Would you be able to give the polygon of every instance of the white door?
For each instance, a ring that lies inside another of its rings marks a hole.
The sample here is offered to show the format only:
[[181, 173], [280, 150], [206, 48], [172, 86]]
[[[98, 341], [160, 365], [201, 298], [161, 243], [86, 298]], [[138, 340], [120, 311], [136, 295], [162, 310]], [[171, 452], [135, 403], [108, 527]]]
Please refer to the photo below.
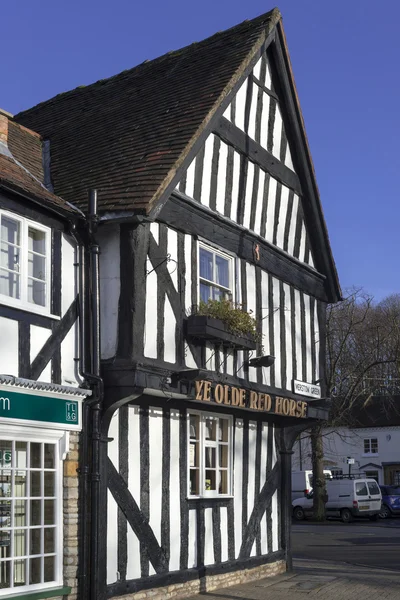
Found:
[[368, 481], [367, 483], [369, 490], [369, 494], [371, 499], [370, 503], [371, 507], [371, 510], [375, 510], [379, 511], [381, 507], [381, 494], [380, 489], [378, 485], [375, 481]]

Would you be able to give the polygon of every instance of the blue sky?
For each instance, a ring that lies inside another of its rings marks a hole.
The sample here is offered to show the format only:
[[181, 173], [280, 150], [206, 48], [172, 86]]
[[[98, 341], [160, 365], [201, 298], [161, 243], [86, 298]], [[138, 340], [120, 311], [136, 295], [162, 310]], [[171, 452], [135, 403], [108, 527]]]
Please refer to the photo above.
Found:
[[[399, 192], [400, 82], [400, 38], [398, 31], [400, 4], [399, 0], [349, 0], [332, 3], [325, 0], [281, 0], [277, 5], [281, 10], [325, 215], [342, 286], [362, 286], [378, 300], [388, 294], [400, 292]], [[269, 10], [274, 4], [259, 0], [204, 0], [197, 2], [178, 0], [139, 2], [132, 0], [36, 0], [14, 0], [1, 6], [2, 65], [1, 108], [15, 113], [66, 90], [110, 76], [141, 62], [198, 40]]]

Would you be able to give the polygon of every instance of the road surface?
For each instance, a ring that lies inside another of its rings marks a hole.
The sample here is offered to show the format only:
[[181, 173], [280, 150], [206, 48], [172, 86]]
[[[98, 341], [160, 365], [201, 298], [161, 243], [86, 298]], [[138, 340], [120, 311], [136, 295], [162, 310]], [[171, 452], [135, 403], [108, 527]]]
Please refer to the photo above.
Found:
[[354, 565], [361, 565], [378, 568], [400, 570], [400, 518], [396, 519], [381, 520], [375, 523], [367, 521], [358, 521], [348, 524], [344, 524], [339, 521], [330, 521], [326, 524], [321, 525], [304, 522], [298, 523], [294, 522], [292, 530], [292, 545], [294, 558], [344, 562]]

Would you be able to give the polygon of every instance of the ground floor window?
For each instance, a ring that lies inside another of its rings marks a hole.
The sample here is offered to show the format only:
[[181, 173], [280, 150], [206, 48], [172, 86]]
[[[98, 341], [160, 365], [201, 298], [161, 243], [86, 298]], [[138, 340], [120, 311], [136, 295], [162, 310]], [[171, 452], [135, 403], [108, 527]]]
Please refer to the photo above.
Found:
[[233, 421], [232, 417], [194, 411], [190, 411], [188, 416], [189, 458], [188, 463], [189, 467], [189, 496], [222, 496], [231, 495], [232, 491], [232, 433]]
[[22, 592], [51, 587], [62, 583], [62, 461], [60, 457], [59, 441], [64, 432], [54, 432], [53, 436], [44, 430], [26, 430], [22, 426], [18, 432], [6, 433], [0, 429], [0, 597], [14, 591]]

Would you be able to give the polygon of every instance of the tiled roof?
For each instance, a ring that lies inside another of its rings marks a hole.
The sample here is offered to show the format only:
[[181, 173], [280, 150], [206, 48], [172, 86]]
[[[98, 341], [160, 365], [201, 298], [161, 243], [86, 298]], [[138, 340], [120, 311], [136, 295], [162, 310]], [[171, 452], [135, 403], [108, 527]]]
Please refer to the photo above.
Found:
[[40, 382], [22, 378], [15, 377], [11, 375], [6, 375], [0, 374], [0, 385], [9, 385], [17, 388], [31, 389], [39, 391], [44, 391], [62, 394], [67, 394], [73, 396], [85, 397], [93, 395], [91, 390], [76, 387], [68, 386], [52, 383]]
[[9, 119], [8, 122], [8, 147], [15, 159], [19, 162], [35, 177], [43, 183], [44, 179], [42, 153], [42, 140], [39, 134], [29, 130]]
[[0, 187], [6, 188], [17, 193], [22, 193], [38, 201], [42, 204], [62, 213], [78, 215], [78, 210], [57, 196], [51, 193], [22, 166], [16, 162], [13, 158], [0, 153]]
[[204, 40], [140, 65], [111, 78], [60, 95], [16, 116], [18, 122], [39, 132], [44, 139], [51, 139], [51, 170], [55, 193], [81, 207], [86, 206], [87, 188], [98, 188], [99, 210], [136, 210], [148, 213], [163, 193], [199, 135], [205, 127], [222, 100], [241, 75], [251, 58], [280, 18], [279, 10], [275, 10]]

